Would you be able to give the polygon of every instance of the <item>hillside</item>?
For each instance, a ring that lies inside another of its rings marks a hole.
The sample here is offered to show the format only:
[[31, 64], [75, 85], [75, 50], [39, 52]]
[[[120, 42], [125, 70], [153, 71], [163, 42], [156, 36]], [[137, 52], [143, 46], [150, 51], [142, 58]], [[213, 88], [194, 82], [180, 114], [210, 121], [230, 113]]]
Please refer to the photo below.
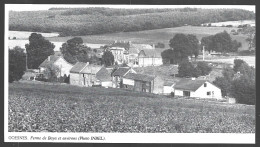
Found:
[[121, 32], [126, 32], [148, 30], [165, 28], [176, 27], [186, 25], [190, 25], [197, 26], [204, 23], [227, 21], [254, 19], [255, 15], [253, 12], [239, 9], [216, 9], [212, 10], [208, 9], [193, 9], [189, 8], [175, 9], [126, 9], [98, 8], [76, 8], [74, 9], [53, 9], [42, 11], [26, 11], [22, 12], [10, 11], [9, 16], [9, 29], [15, 31], [57, 32], [59, 32], [60, 36], [79, 36], [98, 34]]
[[[138, 43], [143, 44], [141, 43], [152, 44], [156, 44], [160, 42], [164, 43], [166, 49], [168, 48], [169, 40], [177, 33], [193, 34], [196, 35], [199, 40], [203, 37], [206, 36], [213, 35], [217, 33], [222, 32], [225, 30], [229, 33], [232, 29], [236, 29], [238, 28], [220, 27], [210, 27], [188, 26], [183, 26], [181, 27], [167, 28], [161, 29], [147, 30], [143, 31], [129, 32], [111, 33], [96, 35], [92, 35], [80, 36], [83, 40], [84, 42], [88, 43], [107, 44], [112, 43], [116, 40], [131, 41], [134, 43]], [[244, 40], [248, 37], [244, 35], [231, 35], [232, 39], [236, 39], [238, 41], [242, 43], [242, 47], [238, 49], [240, 50], [248, 50], [248, 43]], [[55, 42], [65, 42], [74, 37], [51, 37], [46, 39]]]
[[179, 98], [179, 99], [144, 93], [133, 92], [120, 89], [100, 88], [86, 88], [67, 85], [62, 86], [52, 85], [17, 83], [9, 84], [8, 111], [8, 131], [11, 132], [144, 132], [149, 132], [189, 133], [193, 132], [222, 133], [255, 133], [255, 106], [235, 104], [228, 104], [211, 101]]

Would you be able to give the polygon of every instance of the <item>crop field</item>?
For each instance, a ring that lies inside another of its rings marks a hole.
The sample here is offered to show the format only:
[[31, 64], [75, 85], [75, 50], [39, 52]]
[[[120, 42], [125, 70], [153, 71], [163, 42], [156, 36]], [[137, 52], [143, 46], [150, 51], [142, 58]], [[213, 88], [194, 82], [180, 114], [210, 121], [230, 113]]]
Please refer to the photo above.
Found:
[[100, 88], [89, 88], [66, 85], [62, 86], [37, 84], [14, 83], [9, 84], [8, 111], [8, 131], [11, 132], [144, 132], [158, 132], [181, 133], [199, 132], [202, 133], [255, 133], [255, 106], [235, 104], [229, 104], [211, 101], [180, 98], [169, 98], [162, 96], [152, 94], [133, 92], [120, 89]]
[[[217, 33], [222, 32], [225, 30], [229, 32], [233, 29], [237, 30], [236, 29], [238, 28], [218, 27], [208, 27], [188, 26], [184, 26], [182, 27], [169, 28], [161, 29], [157, 29], [144, 31], [132, 32], [125, 32], [115, 33], [96, 35], [81, 36], [84, 42], [91, 43], [103, 44], [107, 44], [111, 43], [116, 40], [131, 41], [135, 43], [158, 44], [156, 43], [161, 42], [165, 44], [166, 48], [168, 48], [169, 41], [176, 33], [195, 34], [199, 40], [203, 37], [210, 35], [213, 35]], [[248, 48], [248, 44], [245, 40], [247, 36], [241, 35], [231, 35], [232, 38], [242, 43], [242, 47], [238, 49], [241, 50], [247, 50]], [[51, 40], [49, 41], [60, 42], [65, 42], [73, 37], [52, 37], [47, 39]]]

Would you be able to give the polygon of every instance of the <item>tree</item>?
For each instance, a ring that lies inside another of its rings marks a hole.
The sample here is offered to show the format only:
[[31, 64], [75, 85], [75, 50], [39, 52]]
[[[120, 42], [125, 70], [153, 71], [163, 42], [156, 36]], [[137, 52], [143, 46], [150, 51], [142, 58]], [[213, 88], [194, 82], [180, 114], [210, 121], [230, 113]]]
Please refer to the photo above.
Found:
[[203, 75], [204, 76], [209, 74], [212, 70], [212, 69], [206, 62], [200, 61], [199, 63], [198, 61], [196, 68], [199, 73], [199, 75]]
[[204, 45], [205, 50], [207, 50], [210, 54], [210, 52], [214, 50], [212, 50], [213, 48], [213, 38], [212, 40], [213, 36], [212, 34], [211, 36], [207, 36], [202, 38], [201, 41], [201, 46], [203, 47]]
[[196, 72], [197, 72], [193, 65], [192, 64], [192, 63], [186, 60], [187, 61], [183, 61], [179, 64], [178, 69], [178, 76], [181, 77], [197, 77]]
[[233, 70], [236, 72], [238, 72], [239, 67], [243, 64], [241, 63], [245, 63], [246, 62], [241, 59], [235, 59], [234, 62]]
[[222, 92], [222, 96], [229, 96], [231, 95], [232, 81], [234, 76], [234, 72], [232, 68], [226, 67], [228, 68], [224, 68], [224, 70], [222, 72], [223, 77], [217, 77], [213, 82], [214, 84], [220, 88]]
[[230, 52], [230, 49], [232, 49], [232, 40], [229, 34], [225, 31], [220, 33], [215, 34], [213, 38], [212, 37], [213, 41], [213, 49], [214, 51], [223, 53]]
[[44, 72], [45, 77], [49, 80], [48, 81], [54, 82], [52, 81], [57, 81], [57, 78], [60, 73], [60, 68], [58, 66], [51, 63], [47, 63], [49, 64], [46, 64]]
[[193, 52], [193, 50], [192, 50], [189, 38], [184, 34], [176, 34], [170, 41], [169, 47], [173, 48], [175, 56], [178, 60], [182, 61], [187, 59], [189, 55], [190, 56], [191, 56]]
[[174, 61], [175, 57], [173, 49], [169, 49], [167, 50], [163, 50], [165, 51], [161, 52], [161, 56], [162, 58], [163, 64], [171, 64], [176, 63]]
[[90, 58], [88, 54], [92, 50], [88, 47], [83, 45], [83, 41], [82, 38], [78, 37], [74, 37], [74, 38], [67, 40], [67, 42], [62, 44], [62, 47], [60, 48], [61, 52], [63, 55], [64, 59], [70, 63], [75, 64], [77, 62], [90, 62]]
[[41, 34], [33, 33], [32, 33], [29, 38], [29, 44], [26, 44], [25, 46], [28, 58], [27, 60], [28, 62], [28, 68], [36, 69], [47, 57], [54, 54], [54, 44], [44, 38]]
[[26, 54], [24, 53], [24, 49], [23, 49], [19, 47], [14, 47], [13, 49], [9, 49], [9, 82], [12, 83], [13, 81], [17, 81], [21, 79], [23, 74], [26, 69]]
[[241, 42], [236, 41], [238, 40], [233, 40], [232, 43], [232, 48], [229, 50], [232, 52], [237, 52], [238, 51], [238, 47], [239, 49], [242, 45]]
[[187, 37], [189, 41], [188, 44], [189, 42], [190, 48], [192, 51], [192, 55], [196, 56], [195, 57], [195, 59], [196, 59], [199, 53], [199, 41], [196, 36], [192, 34], [188, 34]]
[[110, 66], [114, 64], [114, 57], [112, 53], [112, 52], [107, 50], [107, 52], [106, 50], [102, 56], [103, 65], [104, 63], [105, 65], [106, 66]]

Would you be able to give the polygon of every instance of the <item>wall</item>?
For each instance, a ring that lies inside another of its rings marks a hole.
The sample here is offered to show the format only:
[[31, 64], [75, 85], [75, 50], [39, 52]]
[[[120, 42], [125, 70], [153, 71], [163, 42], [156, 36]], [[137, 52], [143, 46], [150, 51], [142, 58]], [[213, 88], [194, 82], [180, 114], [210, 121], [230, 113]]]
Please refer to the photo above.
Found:
[[83, 85], [82, 82], [83, 78], [81, 74], [75, 73], [70, 73], [70, 84], [73, 85]]
[[158, 76], [153, 80], [155, 82], [151, 82], [154, 84], [152, 88], [152, 90], [153, 88], [152, 93], [159, 94], [163, 94], [164, 82], [162, 78]]
[[112, 87], [112, 81], [105, 81], [107, 82], [102, 82], [101, 85], [103, 87], [107, 87], [105, 88], [109, 87]]
[[174, 92], [175, 96], [183, 96], [183, 91], [181, 90], [175, 89]]
[[139, 57], [138, 60], [139, 66], [141, 67], [145, 66], [143, 67], [148, 66], [158, 66], [164, 64], [162, 62], [162, 58], [156, 57], [158, 58], [151, 58], [143, 57]]
[[172, 94], [170, 93], [173, 92], [174, 92], [174, 88], [171, 86], [164, 86], [163, 93], [163, 94], [168, 95]]
[[61, 72], [58, 76], [61, 77], [59, 76], [64, 76], [65, 73], [67, 76], [70, 74], [70, 69], [74, 66], [72, 65], [67, 62], [62, 58], [59, 58], [54, 64], [58, 66], [59, 68], [60, 66]]

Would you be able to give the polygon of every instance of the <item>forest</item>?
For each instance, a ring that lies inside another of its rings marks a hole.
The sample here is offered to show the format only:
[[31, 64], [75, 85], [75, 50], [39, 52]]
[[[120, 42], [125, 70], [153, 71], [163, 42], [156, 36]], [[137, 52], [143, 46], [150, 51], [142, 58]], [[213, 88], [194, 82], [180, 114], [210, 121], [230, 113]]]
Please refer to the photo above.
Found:
[[203, 9], [193, 8], [159, 9], [125, 9], [103, 8], [53, 8], [43, 11], [26, 11], [22, 12], [12, 11], [9, 12], [9, 30], [16, 31], [22, 31], [43, 32], [47, 33], [52, 32], [58, 32], [62, 36], [79, 36], [110, 33], [121, 32], [126, 32], [148, 30], [177, 27], [185, 25], [199, 26], [203, 23], [209, 23], [225, 21], [247, 20], [251, 19], [255, 19], [255, 13], [246, 10], [236, 9]]

